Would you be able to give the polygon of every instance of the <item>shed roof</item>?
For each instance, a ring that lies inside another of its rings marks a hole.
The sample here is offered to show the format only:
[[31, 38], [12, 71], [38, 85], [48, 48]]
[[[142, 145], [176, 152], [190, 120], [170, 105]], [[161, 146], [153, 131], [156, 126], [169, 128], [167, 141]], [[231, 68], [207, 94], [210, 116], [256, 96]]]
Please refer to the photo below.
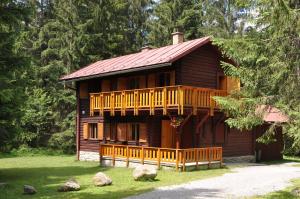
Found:
[[256, 113], [261, 114], [262, 114], [262, 117], [263, 121], [267, 122], [284, 123], [288, 122], [289, 120], [288, 116], [282, 112], [282, 111], [275, 107], [268, 105], [261, 105], [256, 108]]
[[136, 53], [131, 54], [108, 59], [95, 62], [70, 74], [64, 76], [60, 78], [60, 80], [69, 81], [73, 80], [86, 79], [99, 76], [105, 76], [114, 74], [118, 73], [123, 73], [133, 71], [144, 70], [150, 68], [156, 67], [160, 67], [170, 65], [177, 60], [188, 54], [194, 50], [210, 42], [211, 41], [209, 37], [205, 37], [193, 40], [192, 40], [178, 44], [165, 46], [163, 47], [147, 50]]

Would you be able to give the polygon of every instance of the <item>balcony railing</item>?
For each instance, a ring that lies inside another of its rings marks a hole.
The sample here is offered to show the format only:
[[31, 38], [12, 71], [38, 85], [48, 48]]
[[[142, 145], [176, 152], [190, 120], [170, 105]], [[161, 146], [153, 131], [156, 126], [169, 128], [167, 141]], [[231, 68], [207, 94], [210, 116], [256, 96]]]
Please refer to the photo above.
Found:
[[135, 146], [121, 145], [105, 144], [101, 144], [99, 152], [100, 154], [100, 159], [107, 158], [112, 159], [112, 164], [114, 167], [116, 159], [118, 159], [126, 162], [127, 168], [130, 161], [140, 162], [142, 164], [157, 164], [158, 168], [160, 168], [161, 164], [165, 164], [175, 166], [176, 170], [180, 167], [184, 171], [187, 163], [194, 163], [196, 167], [202, 163], [208, 164], [209, 167], [212, 162], [218, 162], [222, 165], [222, 147], [191, 148], [187, 149], [181, 149], [165, 148], [153, 147]]
[[150, 115], [154, 115], [156, 110], [162, 110], [164, 115], [167, 114], [167, 110], [172, 109], [178, 110], [178, 115], [184, 115], [184, 108], [191, 108], [194, 114], [196, 114], [199, 108], [207, 108], [213, 111], [217, 106], [216, 101], [211, 97], [216, 96], [226, 96], [227, 92], [223, 90], [210, 89], [206, 88], [202, 88], [187, 86], [168, 86], [166, 87], [161, 87], [127, 90], [106, 92], [94, 93], [90, 93], [90, 115], [93, 116], [97, 112], [102, 115], [106, 112], [110, 112], [111, 115], [114, 116], [116, 111], [120, 111], [121, 115], [126, 115], [126, 111], [133, 111], [133, 115], [138, 115], [140, 110], [149, 110]]

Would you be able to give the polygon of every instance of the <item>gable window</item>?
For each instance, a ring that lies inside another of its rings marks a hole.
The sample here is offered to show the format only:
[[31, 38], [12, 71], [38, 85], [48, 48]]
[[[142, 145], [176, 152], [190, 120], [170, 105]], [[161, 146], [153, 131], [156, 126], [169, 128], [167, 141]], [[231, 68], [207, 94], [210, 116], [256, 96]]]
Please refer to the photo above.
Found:
[[161, 87], [166, 86], [170, 86], [170, 82], [171, 76], [170, 72], [166, 72], [164, 73], [160, 73], [158, 76], [158, 86]]

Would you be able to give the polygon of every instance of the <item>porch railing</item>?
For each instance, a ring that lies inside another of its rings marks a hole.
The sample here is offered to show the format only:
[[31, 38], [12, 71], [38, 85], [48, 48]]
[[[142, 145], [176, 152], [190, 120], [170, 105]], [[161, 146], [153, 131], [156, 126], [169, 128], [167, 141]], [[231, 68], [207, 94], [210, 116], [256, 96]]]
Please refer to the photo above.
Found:
[[107, 92], [94, 93], [90, 93], [90, 115], [93, 116], [95, 112], [99, 112], [101, 116], [105, 111], [109, 111], [111, 115], [115, 115], [115, 111], [120, 111], [121, 115], [125, 115], [127, 110], [132, 110], [135, 116], [139, 114], [139, 110], [149, 110], [150, 115], [154, 115], [156, 109], [163, 110], [163, 114], [167, 114], [167, 109], [177, 109], [180, 116], [184, 113], [184, 108], [191, 108], [196, 115], [197, 108], [209, 108], [212, 110], [217, 107], [215, 100], [213, 100], [212, 96], [226, 96], [227, 92], [224, 90], [220, 90], [204, 88], [193, 87], [187, 86], [168, 86], [166, 87], [161, 87], [127, 90]]
[[164, 148], [152, 147], [136, 146], [122, 145], [104, 144], [100, 144], [100, 160], [104, 157], [110, 157], [114, 167], [116, 158], [120, 158], [126, 162], [128, 168], [130, 161], [138, 161], [143, 164], [147, 161], [157, 164], [159, 169], [162, 163], [175, 165], [176, 171], [180, 166], [184, 172], [187, 163], [194, 163], [197, 168], [199, 163], [206, 162], [209, 167], [212, 161], [219, 161], [222, 165], [222, 147], [193, 148], [187, 149], [180, 149]]

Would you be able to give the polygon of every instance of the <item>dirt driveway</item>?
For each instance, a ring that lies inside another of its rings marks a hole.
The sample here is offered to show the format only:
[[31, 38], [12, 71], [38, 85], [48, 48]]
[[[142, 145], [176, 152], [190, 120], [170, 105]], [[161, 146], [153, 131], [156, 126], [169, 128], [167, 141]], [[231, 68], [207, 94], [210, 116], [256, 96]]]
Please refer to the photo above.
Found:
[[221, 176], [197, 181], [193, 181], [185, 184], [162, 187], [158, 188], [153, 191], [136, 196], [128, 197], [131, 199], [136, 199], [140, 198], [147, 199], [174, 199], [193, 198], [197, 199], [228, 198], [240, 198], [258, 195], [263, 195], [275, 191], [281, 190], [291, 185], [289, 180], [296, 178], [300, 178], [300, 167], [292, 166], [292, 163], [282, 163], [284, 164], [268, 165], [262, 165], [248, 166], [240, 168], [233, 168], [231, 173], [228, 173]]

